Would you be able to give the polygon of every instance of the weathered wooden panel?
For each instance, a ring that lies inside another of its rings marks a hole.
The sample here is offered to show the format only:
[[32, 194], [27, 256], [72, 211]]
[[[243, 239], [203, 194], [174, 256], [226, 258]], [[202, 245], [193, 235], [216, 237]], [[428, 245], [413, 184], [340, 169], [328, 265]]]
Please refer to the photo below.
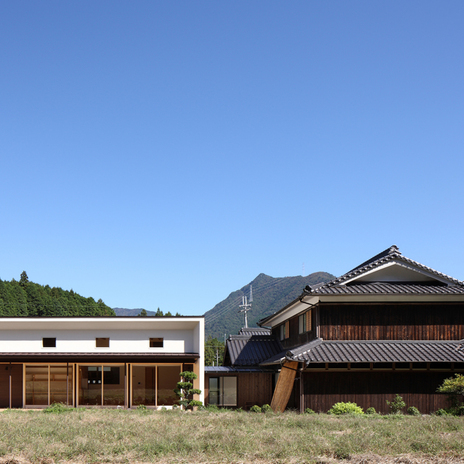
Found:
[[19, 364], [0, 364], [0, 408], [9, 408], [10, 376], [11, 371], [11, 380], [12, 408], [22, 408], [22, 400], [23, 384], [22, 380], [23, 376], [23, 366]]
[[325, 304], [320, 305], [320, 337], [326, 340], [459, 340], [464, 338], [464, 304], [443, 304]]
[[388, 413], [388, 407], [386, 401], [390, 401], [398, 394], [402, 396], [408, 407], [413, 406], [417, 407], [421, 413], [428, 414], [449, 406], [446, 395], [436, 393], [437, 388], [445, 378], [451, 377], [453, 373], [427, 371], [423, 372], [397, 372], [393, 371], [375, 372], [353, 372], [348, 371], [344, 372], [303, 372], [304, 392], [304, 408], [310, 408], [317, 412], [326, 412], [337, 402], [353, 401], [365, 410], [369, 407], [374, 407], [377, 412]]
[[294, 382], [298, 366], [298, 362], [287, 362], [283, 364], [274, 392], [271, 403], [271, 407], [274, 412], [283, 412], [286, 408], [288, 403], [294, 386]]

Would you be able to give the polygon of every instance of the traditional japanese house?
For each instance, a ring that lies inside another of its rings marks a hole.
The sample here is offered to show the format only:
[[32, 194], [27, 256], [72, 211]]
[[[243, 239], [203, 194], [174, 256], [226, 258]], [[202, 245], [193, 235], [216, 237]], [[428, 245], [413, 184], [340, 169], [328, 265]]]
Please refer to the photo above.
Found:
[[[437, 388], [445, 378], [464, 371], [464, 283], [403, 256], [395, 245], [332, 281], [315, 287], [306, 287], [298, 298], [274, 314], [260, 321], [260, 326], [269, 328], [270, 334], [264, 343], [250, 337], [247, 342], [242, 341], [242, 351], [232, 352], [239, 345], [232, 336], [228, 345], [230, 367], [235, 368], [249, 351], [262, 352], [258, 345], [270, 344], [272, 339], [281, 345], [281, 351], [264, 359], [262, 355], [254, 365], [248, 364], [248, 368], [273, 369], [279, 374], [272, 396], [271, 405], [277, 411], [293, 406], [303, 412], [306, 408], [325, 412], [336, 402], [352, 401], [364, 408], [373, 407], [380, 412], [388, 412], [386, 400], [392, 400], [396, 394], [401, 394], [408, 406], [415, 406], [423, 413], [430, 413], [448, 405], [446, 396], [436, 393]], [[237, 384], [245, 383], [238, 373]], [[263, 397], [270, 398], [267, 391]]]

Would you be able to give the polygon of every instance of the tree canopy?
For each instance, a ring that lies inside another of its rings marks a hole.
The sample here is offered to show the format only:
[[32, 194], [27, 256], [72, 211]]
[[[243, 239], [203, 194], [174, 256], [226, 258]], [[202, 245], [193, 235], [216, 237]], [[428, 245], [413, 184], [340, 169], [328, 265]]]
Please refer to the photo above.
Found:
[[30, 281], [25, 270], [21, 274], [19, 282], [14, 279], [8, 282], [0, 280], [0, 317], [33, 316], [115, 316], [115, 312], [100, 299], [96, 302], [92, 297], [87, 298], [79, 295], [73, 291], [67, 291], [57, 287], [44, 286]]

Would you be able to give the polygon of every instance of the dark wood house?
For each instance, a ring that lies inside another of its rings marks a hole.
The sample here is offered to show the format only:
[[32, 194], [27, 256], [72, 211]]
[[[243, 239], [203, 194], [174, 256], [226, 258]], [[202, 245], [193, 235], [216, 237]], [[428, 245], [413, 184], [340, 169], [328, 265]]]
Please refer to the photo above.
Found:
[[[447, 406], [447, 397], [435, 391], [444, 379], [464, 370], [464, 283], [403, 256], [395, 245], [332, 281], [315, 287], [306, 287], [300, 296], [276, 313], [260, 321], [259, 326], [270, 328], [271, 333], [268, 337], [281, 344], [281, 351], [259, 361], [251, 368], [272, 369], [280, 373], [273, 392], [271, 405], [274, 410], [282, 410], [286, 407], [295, 407], [301, 411], [307, 408], [325, 412], [336, 402], [352, 401], [364, 408], [373, 407], [380, 412], [387, 412], [387, 402], [399, 393], [408, 405], [417, 407], [424, 414]], [[230, 368], [241, 359], [241, 353], [231, 356], [233, 340], [228, 346]], [[254, 352], [260, 352], [251, 336], [243, 349], [254, 342]]]

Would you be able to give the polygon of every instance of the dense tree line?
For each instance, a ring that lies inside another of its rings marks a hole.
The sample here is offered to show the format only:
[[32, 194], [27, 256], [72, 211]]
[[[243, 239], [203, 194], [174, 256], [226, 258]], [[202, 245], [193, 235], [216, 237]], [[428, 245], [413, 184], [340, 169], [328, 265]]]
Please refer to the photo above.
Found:
[[58, 287], [43, 286], [29, 281], [26, 272], [22, 272], [19, 282], [14, 279], [10, 281], [4, 281], [0, 280], [0, 317], [31, 316], [114, 316], [114, 311], [101, 300], [95, 301], [92, 297], [86, 298], [79, 295], [72, 290], [66, 291]]

